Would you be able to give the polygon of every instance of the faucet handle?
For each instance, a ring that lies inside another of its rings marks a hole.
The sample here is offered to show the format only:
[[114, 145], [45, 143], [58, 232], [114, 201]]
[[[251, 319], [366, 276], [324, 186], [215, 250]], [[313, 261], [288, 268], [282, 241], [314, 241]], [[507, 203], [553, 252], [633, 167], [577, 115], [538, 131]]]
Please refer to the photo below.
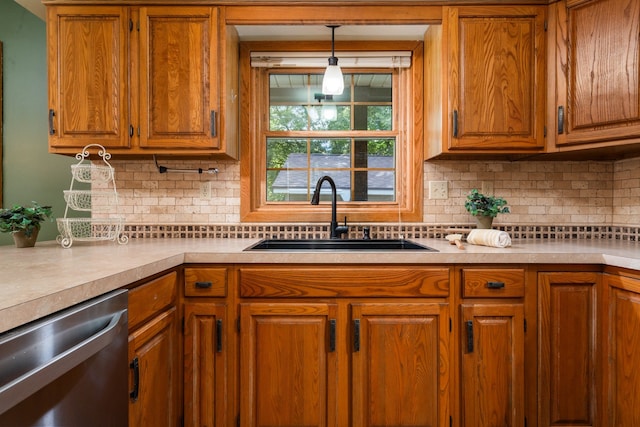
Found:
[[349, 226], [347, 224], [347, 218], [345, 215], [344, 220], [344, 225], [342, 226], [337, 226], [335, 229], [335, 235], [337, 236], [341, 236], [345, 234], [348, 234], [349, 230]]

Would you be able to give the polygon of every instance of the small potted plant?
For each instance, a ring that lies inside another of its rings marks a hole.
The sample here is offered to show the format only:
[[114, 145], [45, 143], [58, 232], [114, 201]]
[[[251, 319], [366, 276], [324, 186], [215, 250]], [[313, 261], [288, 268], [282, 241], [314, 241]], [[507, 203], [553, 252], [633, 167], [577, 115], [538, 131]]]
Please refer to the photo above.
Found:
[[38, 233], [41, 227], [41, 223], [47, 219], [52, 219], [52, 210], [51, 206], [40, 206], [37, 202], [32, 202], [34, 206], [30, 207], [15, 205], [11, 208], [0, 209], [0, 232], [11, 232], [17, 248], [26, 247], [34, 247]]
[[475, 217], [478, 228], [491, 228], [493, 220], [498, 214], [505, 213], [510, 213], [510, 211], [506, 200], [500, 197], [488, 196], [481, 193], [476, 189], [472, 189], [465, 202], [465, 207], [468, 212]]

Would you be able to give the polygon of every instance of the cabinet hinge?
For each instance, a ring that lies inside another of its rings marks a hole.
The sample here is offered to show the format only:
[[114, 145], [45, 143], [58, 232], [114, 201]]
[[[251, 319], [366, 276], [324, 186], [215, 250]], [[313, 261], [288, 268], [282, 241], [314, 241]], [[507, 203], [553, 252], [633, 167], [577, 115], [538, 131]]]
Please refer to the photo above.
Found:
[[526, 334], [527, 330], [527, 321], [528, 320], [524, 319], [524, 331]]

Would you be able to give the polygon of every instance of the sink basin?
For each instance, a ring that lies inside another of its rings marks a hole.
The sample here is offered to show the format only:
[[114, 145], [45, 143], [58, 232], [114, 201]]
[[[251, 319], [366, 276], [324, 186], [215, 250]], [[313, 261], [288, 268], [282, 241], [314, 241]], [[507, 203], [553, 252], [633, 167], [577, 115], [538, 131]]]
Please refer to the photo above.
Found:
[[399, 251], [397, 250], [425, 251], [438, 252], [435, 249], [403, 239], [360, 240], [320, 239], [265, 239], [245, 249], [247, 251], [321, 251], [325, 250], [338, 251]]

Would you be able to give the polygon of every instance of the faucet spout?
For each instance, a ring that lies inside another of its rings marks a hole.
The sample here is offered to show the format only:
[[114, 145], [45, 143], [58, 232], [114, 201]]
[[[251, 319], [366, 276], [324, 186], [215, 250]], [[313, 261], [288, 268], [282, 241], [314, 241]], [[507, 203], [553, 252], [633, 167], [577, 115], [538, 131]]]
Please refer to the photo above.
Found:
[[330, 185], [332, 198], [330, 232], [330, 239], [339, 239], [342, 234], [346, 234], [348, 232], [348, 228], [346, 225], [346, 218], [344, 226], [338, 226], [337, 219], [337, 194], [335, 182], [331, 177], [324, 175], [317, 181], [314, 193], [311, 200], [311, 205], [318, 205], [320, 198], [320, 191], [323, 183], [326, 182]]

